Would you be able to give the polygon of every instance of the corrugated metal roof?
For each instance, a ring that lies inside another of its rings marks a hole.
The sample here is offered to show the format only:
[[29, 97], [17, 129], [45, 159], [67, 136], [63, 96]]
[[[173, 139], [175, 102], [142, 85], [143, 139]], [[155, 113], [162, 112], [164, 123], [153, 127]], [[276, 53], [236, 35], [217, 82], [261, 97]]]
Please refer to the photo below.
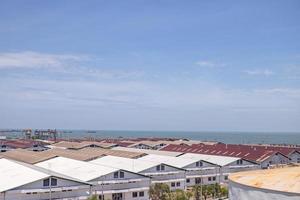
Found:
[[241, 158], [234, 157], [222, 156], [211, 155], [203, 154], [186, 153], [179, 157], [183, 158], [187, 158], [203, 160], [220, 166], [224, 166], [229, 164], [233, 162], [235, 162]]
[[188, 165], [192, 164], [196, 162], [201, 161], [201, 160], [196, 157], [194, 158], [190, 158], [174, 157], [158, 155], [151, 154], [144, 156], [138, 159], [144, 161], [149, 161], [154, 162], [152, 161], [157, 161], [168, 164], [169, 165], [174, 166], [179, 168], [183, 168], [187, 166]]
[[190, 146], [181, 145], [177, 145], [171, 144], [159, 150], [168, 151], [180, 152], [191, 153], [197, 153], [211, 155], [218, 155], [234, 157], [243, 158], [247, 160], [253, 161], [256, 162], [261, 162], [262, 158], [266, 159], [271, 156], [276, 152], [279, 152], [283, 154], [290, 154], [290, 153], [295, 151], [295, 148], [285, 148], [281, 147], [279, 148], [273, 147], [255, 146], [245, 145], [227, 144], [220, 143], [212, 145], [200, 144], [193, 144]]
[[55, 157], [57, 156], [54, 154], [48, 154], [44, 152], [35, 152], [24, 149], [16, 149], [14, 150], [10, 150], [6, 152], [0, 154], [2, 157], [12, 159], [14, 160], [28, 163], [33, 164]]
[[135, 152], [142, 153], [151, 154], [162, 155], [171, 156], [175, 157], [180, 155], [183, 153], [179, 152], [163, 151], [154, 150], [146, 149], [129, 148], [127, 147], [114, 147], [111, 149], [115, 150], [131, 152]]
[[91, 181], [95, 179], [113, 172], [118, 171], [118, 169], [116, 168], [106, 166], [98, 165], [91, 163], [72, 159], [61, 157], [57, 157], [52, 159], [35, 164], [37, 166], [57, 172], [83, 181]]
[[265, 170], [261, 170], [242, 172], [235, 173], [230, 175], [229, 178], [232, 181], [242, 184], [257, 188], [261, 188], [266, 189], [280, 191], [284, 192], [299, 193], [299, 197], [300, 195], [300, 168], [299, 166], [297, 167], [290, 167], [271, 169]]
[[24, 166], [17, 163], [13, 161], [3, 158], [1, 158], [0, 161], [0, 188], [0, 192], [6, 191], [35, 181], [49, 177], [50, 175]]
[[151, 162], [149, 161], [144, 161], [137, 159], [124, 158], [113, 156], [106, 156], [101, 158], [100, 158], [90, 161], [90, 163], [98, 164], [103, 165], [119, 168], [129, 171], [135, 172], [137, 173], [156, 166], [162, 163], [158, 161]]
[[82, 183], [88, 185], [90, 185], [88, 183], [80, 181], [80, 180], [61, 174], [32, 165], [7, 159], [5, 158], [1, 158], [0, 161], [0, 192], [2, 192], [16, 188], [33, 182], [53, 176]]
[[96, 148], [92, 148], [88, 147], [83, 149], [77, 150], [80, 152], [89, 155], [108, 155], [116, 156], [120, 157], [131, 158], [137, 158], [145, 155], [145, 153], [141, 152], [135, 152], [116, 150], [108, 149]]

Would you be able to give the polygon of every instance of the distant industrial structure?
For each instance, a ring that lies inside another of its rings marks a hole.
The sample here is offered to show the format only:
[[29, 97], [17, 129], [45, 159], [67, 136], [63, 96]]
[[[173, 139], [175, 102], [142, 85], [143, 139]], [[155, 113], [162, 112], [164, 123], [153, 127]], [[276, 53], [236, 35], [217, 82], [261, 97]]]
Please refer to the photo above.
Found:
[[33, 139], [48, 140], [52, 140], [56, 141], [58, 133], [56, 129], [52, 130], [52, 129], [43, 130], [35, 129], [37, 130], [27, 129], [23, 129], [22, 132], [26, 140], [27, 139]]

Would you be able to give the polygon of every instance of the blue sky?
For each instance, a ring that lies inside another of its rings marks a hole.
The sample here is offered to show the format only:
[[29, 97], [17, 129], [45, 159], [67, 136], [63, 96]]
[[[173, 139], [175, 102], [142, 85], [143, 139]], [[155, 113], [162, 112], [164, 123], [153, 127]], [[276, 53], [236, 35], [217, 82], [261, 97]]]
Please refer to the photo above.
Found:
[[31, 1], [1, 0], [0, 8], [0, 128], [60, 128], [83, 129], [172, 130], [247, 131], [300, 131], [300, 4], [299, 0], [257, 1], [166, 1], [131, 0], [125, 1]]

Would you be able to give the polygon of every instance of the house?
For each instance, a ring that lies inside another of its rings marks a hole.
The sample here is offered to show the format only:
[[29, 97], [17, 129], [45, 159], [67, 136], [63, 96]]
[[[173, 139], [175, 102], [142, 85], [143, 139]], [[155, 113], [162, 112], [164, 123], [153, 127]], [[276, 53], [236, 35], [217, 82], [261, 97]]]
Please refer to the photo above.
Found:
[[128, 146], [128, 147], [140, 149], [151, 149], [156, 150], [161, 148], [165, 146], [167, 144], [162, 141], [154, 141], [146, 140], [144, 141], [140, 141]]
[[[249, 161], [260, 164], [262, 168], [267, 168], [265, 160], [270, 159], [268, 160], [272, 162], [268, 164], [275, 165], [287, 164], [291, 161], [289, 159], [285, 159], [282, 157], [289, 157], [283, 153], [282, 154], [283, 148], [278, 149], [278, 148], [274, 149], [274, 147], [262, 146], [244, 145], [228, 144], [218, 143], [213, 145], [201, 144], [194, 144], [190, 146], [173, 145], [173, 144], [168, 145], [159, 150], [168, 151], [179, 152], [199, 154], [205, 155], [220, 156], [234, 157], [238, 158], [242, 158]], [[285, 149], [285, 151], [291, 152], [292, 148]], [[282, 155], [283, 156], [279, 156], [279, 154]]]
[[139, 160], [152, 162], [155, 161], [163, 162], [172, 166], [173, 166], [186, 170], [186, 186], [189, 187], [199, 184], [203, 184], [204, 185], [216, 183], [219, 181], [219, 170], [220, 166], [216, 164], [211, 163], [207, 161], [196, 158], [187, 158], [175, 157], [150, 154], [149, 155], [139, 158]]
[[90, 189], [91, 185], [83, 181], [73, 178], [48, 170], [32, 165], [20, 162], [13, 161], [5, 158], [0, 158], [0, 200], [29, 200], [52, 199], [68, 199], [73, 200], [86, 199], [90, 194]]
[[241, 158], [232, 157], [224, 156], [220, 156], [201, 154], [187, 153], [182, 155], [181, 154], [180, 158], [188, 158], [192, 159], [201, 160], [220, 166], [217, 176], [219, 176], [219, 180], [216, 179], [216, 181], [223, 182], [227, 182], [228, 180], [228, 176], [230, 173], [242, 171], [254, 170], [260, 167], [257, 163]]
[[50, 169], [58, 173], [86, 182], [88, 182], [93, 185], [91, 189], [92, 193], [97, 195], [101, 200], [105, 199], [118, 200], [124, 200], [122, 199], [131, 200], [149, 200], [148, 193], [150, 182], [150, 178], [147, 176], [133, 172], [123, 169], [106, 166], [83, 161], [76, 160], [62, 157], [58, 157], [51, 159], [35, 164], [37, 166], [41, 167], [45, 169]]
[[113, 156], [105, 156], [100, 158], [90, 161], [91, 163], [109, 166], [126, 170], [152, 177], [151, 178], [151, 183], [163, 183], [168, 184], [171, 190], [182, 189], [186, 189], [185, 182], [185, 170], [175, 167], [159, 161], [147, 161], [136, 159], [124, 158]]
[[300, 150], [298, 151], [299, 150], [295, 150], [291, 152], [288, 154], [288, 156], [290, 160], [290, 162], [295, 163], [300, 163]]

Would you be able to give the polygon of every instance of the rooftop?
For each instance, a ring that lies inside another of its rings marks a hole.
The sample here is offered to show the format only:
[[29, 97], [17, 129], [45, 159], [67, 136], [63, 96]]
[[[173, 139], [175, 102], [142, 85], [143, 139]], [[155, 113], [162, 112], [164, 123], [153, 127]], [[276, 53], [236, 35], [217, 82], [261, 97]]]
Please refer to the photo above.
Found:
[[190, 158], [186, 158], [176, 157], [166, 156], [150, 154], [140, 158], [138, 159], [144, 161], [148, 161], [155, 162], [153, 161], [165, 163], [169, 165], [174, 166], [178, 168], [183, 168], [187, 166], [196, 162], [200, 161], [200, 159], [194, 158], [196, 159]]
[[11, 150], [6, 152], [0, 153], [0, 157], [11, 159], [18, 161], [25, 162], [30, 164], [34, 164], [51, 158], [56, 157], [56, 156], [57, 155], [44, 152], [37, 152], [31, 151], [24, 149], [14, 149], [16, 150]]
[[2, 192], [16, 188], [42, 179], [47, 178], [51, 176], [54, 176], [69, 180], [83, 183], [80, 180], [72, 178], [68, 176], [44, 169], [37, 166], [32, 165], [7, 159], [5, 158], [0, 158], [0, 167], [1, 165], [0, 172], [0, 192]]
[[202, 160], [208, 162], [221, 166], [224, 166], [236, 161], [240, 159], [241, 158], [233, 157], [224, 156], [210, 155], [202, 154], [186, 153], [179, 157], [182, 158], [186, 158]]
[[235, 182], [252, 187], [279, 191], [286, 192], [295, 193], [299, 193], [300, 195], [300, 166], [296, 167], [290, 167], [280, 168], [265, 170], [258, 170], [249, 172], [242, 172], [231, 174], [229, 178], [231, 181]]
[[115, 150], [109, 149], [95, 148], [88, 147], [78, 150], [78, 152], [90, 155], [99, 156], [97, 157], [104, 155], [108, 155], [121, 157], [130, 158], [137, 158], [146, 155], [145, 153], [141, 152], [133, 152], [121, 150]]
[[91, 181], [95, 179], [113, 172], [117, 171], [118, 169], [116, 168], [105, 166], [93, 164], [88, 162], [71, 159], [62, 157], [57, 157], [49, 160], [45, 161], [35, 164], [37, 166], [54, 171], [58, 173], [78, 179], [82, 181]]
[[113, 156], [106, 156], [90, 161], [90, 163], [91, 163], [109, 166], [111, 167], [120, 168], [125, 170], [134, 172], [138, 173], [155, 166], [160, 164], [162, 163], [158, 161], [152, 162], [148, 161], [144, 161], [137, 159], [124, 158]]
[[162, 151], [147, 149], [127, 148], [129, 147], [118, 147], [120, 146], [112, 148], [114, 150], [125, 151], [130, 152], [134, 152], [150, 154], [162, 155], [175, 157], [184, 154], [180, 152], [164, 151]]

